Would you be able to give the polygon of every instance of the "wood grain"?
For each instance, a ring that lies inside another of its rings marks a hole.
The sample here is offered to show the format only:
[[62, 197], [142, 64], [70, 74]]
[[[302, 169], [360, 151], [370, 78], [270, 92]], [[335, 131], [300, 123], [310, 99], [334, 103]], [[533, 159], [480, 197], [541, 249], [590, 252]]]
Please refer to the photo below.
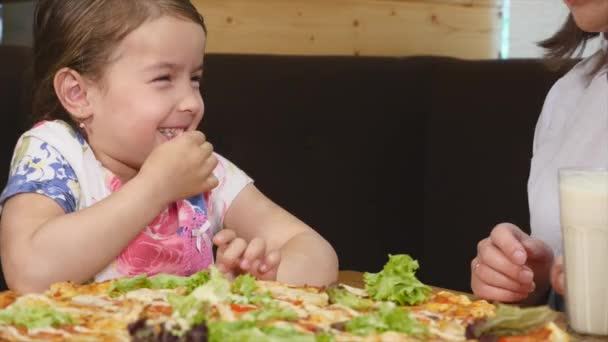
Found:
[[493, 58], [498, 55], [500, 36], [500, 0], [276, 0], [194, 0], [193, 2], [205, 17], [209, 30], [207, 51], [218, 53], [244, 53], [302, 55], [355, 55], [378, 56], [438, 55], [472, 58]]

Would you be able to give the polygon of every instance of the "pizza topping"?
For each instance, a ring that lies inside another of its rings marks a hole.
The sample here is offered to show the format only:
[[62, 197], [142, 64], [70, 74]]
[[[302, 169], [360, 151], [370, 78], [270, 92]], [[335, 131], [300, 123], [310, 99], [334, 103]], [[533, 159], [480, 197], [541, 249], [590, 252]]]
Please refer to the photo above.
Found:
[[352, 320], [346, 323], [346, 331], [354, 334], [363, 336], [374, 332], [379, 333], [389, 331], [402, 332], [410, 336], [423, 337], [429, 334], [425, 325], [412, 318], [407, 310], [389, 305], [383, 305], [378, 312], [369, 313], [356, 317]]
[[349, 321], [345, 321], [341, 322], [336, 322], [331, 324], [331, 328], [332, 328], [339, 331], [346, 331], [346, 325], [348, 322]]
[[[276, 341], [303, 342], [317, 342], [315, 335], [303, 333], [291, 327], [276, 326], [272, 325], [262, 326], [258, 326], [254, 321], [244, 321], [224, 322], [219, 321], [208, 323], [209, 333], [209, 342], [230, 342], [253, 341], [267, 341], [271, 342]], [[332, 341], [326, 339], [320, 341]]]
[[365, 287], [370, 296], [375, 300], [392, 301], [400, 305], [406, 304], [413, 305], [419, 304], [425, 301], [431, 292], [431, 288], [421, 282], [415, 277], [415, 273], [419, 266], [418, 262], [412, 259], [409, 255], [402, 254], [400, 255], [389, 255], [389, 260], [380, 273], [365, 273], [364, 276]]
[[196, 288], [190, 295], [200, 301], [205, 301], [214, 304], [224, 301], [230, 297], [231, 293], [231, 285], [229, 280], [225, 278], [221, 272], [216, 267], [212, 266], [210, 269], [210, 277], [208, 282], [203, 285]]
[[199, 324], [194, 326], [186, 333], [179, 338], [173, 335], [174, 334], [163, 326], [156, 330], [146, 319], [140, 319], [128, 325], [128, 330], [131, 337], [131, 341], [136, 342], [171, 341], [208, 341], [208, 330], [206, 324]]
[[0, 311], [0, 321], [6, 324], [24, 327], [29, 330], [68, 325], [72, 325], [76, 323], [76, 320], [69, 314], [61, 312], [49, 306], [29, 306], [25, 304], [14, 304]]
[[166, 305], [166, 299], [168, 294], [167, 290], [154, 290], [145, 288], [141, 288], [143, 289], [134, 290], [125, 294], [123, 298], [136, 300], [143, 303], [147, 304]]
[[294, 311], [286, 307], [272, 306], [264, 307], [253, 311], [248, 312], [240, 318], [247, 320], [259, 321], [278, 320], [294, 320], [298, 318], [298, 315]]
[[232, 311], [239, 313], [243, 313], [251, 311], [256, 309], [256, 307], [254, 306], [247, 305], [231, 304], [231, 307]]
[[154, 336], [154, 332], [151, 326], [146, 325], [146, 319], [140, 319], [130, 324], [129, 323], [128, 328], [129, 333], [133, 338], [133, 340], [146, 340], [151, 338]]
[[251, 296], [258, 288], [256, 281], [254, 277], [248, 274], [244, 274], [237, 277], [232, 284], [231, 289], [233, 293], [239, 294], [245, 296]]
[[[210, 267], [208, 282], [198, 287], [188, 295], [182, 295], [172, 294], [168, 296], [168, 300], [173, 307], [174, 311], [170, 321], [167, 322], [167, 326], [172, 333], [177, 336], [181, 336], [195, 325], [201, 324], [206, 319], [211, 307], [215, 305], [223, 318], [232, 321], [236, 318], [229, 306], [219, 305], [232, 302], [233, 297], [244, 297], [232, 294], [232, 287], [230, 282], [215, 266]], [[243, 285], [244, 288], [249, 289], [249, 286]], [[249, 290], [242, 290], [247, 292]]]
[[204, 284], [208, 281], [210, 277], [209, 272], [205, 271], [200, 271], [188, 277], [177, 276], [175, 275], [161, 274], [148, 278], [145, 274], [130, 278], [124, 278], [113, 282], [109, 290], [110, 297], [116, 297], [124, 293], [143, 288], [152, 289], [174, 289], [180, 287], [185, 288], [187, 293]]
[[178, 320], [180, 325], [186, 328], [193, 324], [200, 324], [205, 318], [205, 308], [209, 306], [207, 303], [196, 299], [196, 298], [191, 295], [187, 296], [169, 295], [168, 300], [173, 308], [173, 318]]
[[262, 291], [256, 282], [255, 278], [248, 274], [239, 275], [233, 282], [231, 288], [232, 295], [231, 301], [240, 304], [247, 304], [266, 305], [274, 302], [269, 291]]
[[555, 320], [558, 315], [549, 308], [545, 306], [539, 307], [524, 308], [508, 305], [498, 305], [496, 311], [495, 317], [481, 319], [468, 326], [466, 333], [468, 338], [478, 338], [486, 336], [492, 336], [497, 337], [525, 335], [542, 327]]
[[374, 302], [368, 299], [362, 298], [357, 296], [350, 292], [345, 289], [340, 288], [336, 287], [330, 287], [326, 290], [329, 296], [329, 302], [333, 304], [340, 304], [347, 307], [357, 310], [366, 310], [370, 308], [374, 305]]
[[109, 301], [100, 297], [91, 295], [78, 295], [73, 297], [72, 298], [72, 302], [75, 304], [86, 306], [91, 306], [105, 308], [111, 308], [113, 303]]
[[311, 304], [319, 306], [327, 306], [329, 298], [326, 292], [321, 292], [318, 288], [308, 287], [302, 287], [298, 288], [285, 286], [280, 283], [271, 281], [258, 281], [261, 291], [265, 291], [269, 292], [271, 296], [277, 300], [293, 303], [300, 301], [307, 304]]

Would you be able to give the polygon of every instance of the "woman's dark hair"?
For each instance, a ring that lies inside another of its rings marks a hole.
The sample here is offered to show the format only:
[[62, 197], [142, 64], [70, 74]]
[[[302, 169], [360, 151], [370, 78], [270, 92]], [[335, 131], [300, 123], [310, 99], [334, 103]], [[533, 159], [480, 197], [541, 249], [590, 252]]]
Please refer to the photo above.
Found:
[[[599, 33], [591, 32], [587, 32], [578, 27], [571, 13], [566, 21], [556, 33], [548, 39], [542, 41], [537, 44], [546, 50], [545, 57], [553, 64], [558, 67], [562, 65], [565, 59], [582, 57], [585, 48], [589, 40], [599, 36]], [[593, 74], [601, 68], [607, 61], [605, 57], [594, 68], [591, 74]]]
[[172, 16], [199, 24], [206, 33], [205, 21], [189, 0], [39, 0], [36, 5], [34, 17], [34, 42], [32, 119], [35, 121], [60, 119], [75, 126], [68, 112], [64, 109], [56, 95], [53, 82], [56, 72], [65, 67], [70, 68], [93, 80], [100, 80], [114, 48], [131, 32], [147, 21], [166, 15]]

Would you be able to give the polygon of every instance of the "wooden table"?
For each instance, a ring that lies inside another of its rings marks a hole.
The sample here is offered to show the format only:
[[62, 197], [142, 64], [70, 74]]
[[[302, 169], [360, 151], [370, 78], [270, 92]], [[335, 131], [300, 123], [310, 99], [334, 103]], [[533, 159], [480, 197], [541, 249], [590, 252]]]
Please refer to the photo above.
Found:
[[[355, 271], [344, 270], [339, 272], [338, 282], [351, 286], [360, 288], [364, 287], [363, 277], [363, 273]], [[571, 337], [573, 342], [601, 342], [599, 341], [608, 342], [608, 336], [601, 337], [593, 336], [589, 336], [578, 334], [568, 329], [568, 333], [569, 333]], [[566, 326], [566, 321], [565, 316], [561, 313], [560, 318], [558, 323], [562, 328]], [[461, 293], [463, 292], [449, 290], [449, 291], [464, 294], [472, 298], [473, 298], [473, 295], [469, 293]], [[441, 288], [435, 287], [431, 287], [435, 290], [441, 290]]]

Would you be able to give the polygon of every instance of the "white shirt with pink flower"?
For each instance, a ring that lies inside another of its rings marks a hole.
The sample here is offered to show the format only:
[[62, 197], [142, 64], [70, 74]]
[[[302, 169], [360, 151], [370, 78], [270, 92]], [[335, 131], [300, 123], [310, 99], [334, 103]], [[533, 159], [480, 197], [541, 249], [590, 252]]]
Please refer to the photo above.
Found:
[[[216, 155], [219, 162], [214, 172], [220, 184], [210, 192], [172, 203], [139, 233], [112, 263], [95, 276], [95, 281], [102, 281], [119, 277], [143, 274], [152, 275], [162, 273], [181, 275], [190, 275], [213, 264], [212, 236], [222, 228], [225, 214], [234, 199], [244, 187], [253, 180], [224, 157]], [[22, 135], [15, 149], [8, 182], [0, 197], [0, 205], [10, 197], [20, 193], [39, 193], [53, 199], [68, 213], [87, 208], [123, 187], [121, 181], [98, 161], [84, 138], [64, 121], [44, 121]]]

